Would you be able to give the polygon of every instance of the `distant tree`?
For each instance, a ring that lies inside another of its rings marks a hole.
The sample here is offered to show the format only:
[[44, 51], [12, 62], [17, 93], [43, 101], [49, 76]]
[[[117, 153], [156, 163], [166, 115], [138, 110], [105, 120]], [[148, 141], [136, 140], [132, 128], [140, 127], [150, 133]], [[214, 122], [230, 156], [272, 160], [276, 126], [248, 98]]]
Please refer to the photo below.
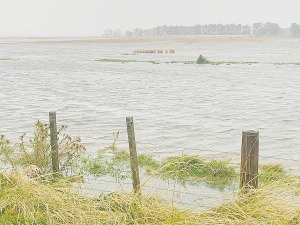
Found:
[[114, 33], [112, 29], [106, 29], [108, 30], [104, 30], [103, 33], [103, 37], [108, 38], [109, 38], [113, 37], [113, 33]]
[[113, 36], [114, 38], [118, 38], [122, 36], [122, 31], [119, 29], [113, 31]]
[[[190, 26], [167, 26], [165, 25], [143, 30], [144, 29], [137, 28], [132, 31], [128, 31], [125, 33], [126, 37], [156, 37], [154, 36], [163, 37], [176, 37], [184, 35], [198, 36], [199, 35], [227, 35], [262, 36], [273, 36], [284, 35], [282, 30], [277, 23], [272, 23], [268, 22], [266, 23], [253, 23], [252, 27], [248, 25], [234, 24], [210, 24]], [[103, 36], [110, 37], [119, 37], [123, 33], [110, 30], [106, 30]], [[293, 27], [295, 35], [299, 35], [300, 31], [297, 33], [296, 29], [300, 29], [298, 25], [294, 23]]]
[[278, 36], [280, 32], [281, 29], [277, 23], [271, 23], [270, 26], [270, 32], [271, 36]]
[[197, 60], [196, 63], [199, 64], [208, 64], [209, 62], [206, 58], [201, 55], [200, 55]]
[[133, 32], [136, 38], [137, 37], [141, 37], [143, 33], [143, 29], [139, 28], [135, 28]]
[[251, 27], [249, 25], [245, 25], [243, 26], [242, 26], [241, 30], [241, 34], [246, 36], [250, 36], [251, 34]]
[[255, 36], [261, 36], [262, 23], [254, 23], [252, 26], [252, 34]]
[[125, 35], [127, 35], [125, 36], [131, 38], [133, 36], [133, 32], [131, 31], [126, 31]]
[[299, 36], [300, 34], [300, 26], [295, 23], [292, 23], [290, 28], [290, 32], [291, 32], [293, 36]]

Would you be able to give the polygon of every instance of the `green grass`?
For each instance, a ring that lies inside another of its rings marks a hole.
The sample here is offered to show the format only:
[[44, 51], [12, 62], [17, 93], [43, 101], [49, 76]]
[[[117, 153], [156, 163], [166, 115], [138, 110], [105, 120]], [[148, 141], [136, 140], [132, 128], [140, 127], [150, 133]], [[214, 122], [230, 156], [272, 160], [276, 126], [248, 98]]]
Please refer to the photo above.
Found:
[[[150, 175], [155, 174], [156, 177], [165, 180], [171, 179], [172, 180], [176, 180], [183, 185], [187, 184], [194, 184], [203, 183], [212, 188], [224, 189], [226, 187], [233, 186], [237, 182], [238, 174], [236, 171], [237, 166], [229, 165], [230, 159], [226, 161], [208, 160], [203, 159], [197, 155], [186, 155], [166, 158], [161, 161], [156, 160], [153, 156], [145, 154], [138, 154], [138, 161], [140, 172]], [[129, 152], [122, 150], [120, 151], [114, 151], [111, 157], [103, 157], [101, 154], [97, 157], [93, 159], [89, 159], [85, 158], [83, 163], [82, 172], [86, 174], [87, 173], [97, 176], [110, 175], [114, 177], [123, 179], [130, 177], [130, 161]]]
[[274, 63], [274, 65], [300, 65], [300, 63], [286, 63], [282, 62], [284, 63]]
[[[218, 65], [248, 65], [257, 64], [259, 63], [254, 61], [252, 62], [246, 62], [228, 61], [208, 61], [205, 63], [197, 63], [197, 61], [171, 61], [169, 62], [164, 62], [167, 64], [175, 64], [179, 63], [184, 64], [199, 64]], [[160, 64], [159, 62], [153, 61], [132, 60], [113, 59], [101, 59], [95, 61], [106, 62], [118, 62], [125, 63], [136, 62], [136, 63], [140, 62], [156, 64]], [[300, 63], [271, 63], [269, 64], [280, 65], [300, 65]]]
[[226, 187], [234, 185], [238, 177], [238, 173], [236, 171], [237, 166], [228, 165], [231, 159], [225, 161], [209, 160], [203, 160], [200, 156], [196, 155], [184, 155], [182, 156], [172, 157], [164, 159], [162, 162], [163, 169], [157, 175], [163, 179], [173, 179], [179, 182], [184, 185], [187, 183], [191, 184], [204, 183], [210, 187], [222, 189]]
[[0, 58], [0, 60], [13, 60], [10, 58]]
[[119, 62], [123, 63], [138, 62], [143, 62], [155, 64], [159, 64], [158, 62], [154, 61], [145, 61], [133, 60], [129, 60], [113, 59], [99, 59], [101, 60], [97, 60], [95, 61], [106, 62]]

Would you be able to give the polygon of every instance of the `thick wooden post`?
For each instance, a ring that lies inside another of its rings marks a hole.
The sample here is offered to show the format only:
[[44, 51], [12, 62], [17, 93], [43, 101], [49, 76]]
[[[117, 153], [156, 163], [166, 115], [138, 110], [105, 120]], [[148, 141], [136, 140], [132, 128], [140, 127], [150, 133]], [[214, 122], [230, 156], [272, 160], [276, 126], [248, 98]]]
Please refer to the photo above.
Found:
[[50, 129], [50, 134], [51, 142], [50, 140], [51, 145], [52, 163], [52, 168], [54, 173], [60, 172], [59, 171], [59, 166], [58, 153], [58, 149], [57, 132], [56, 117], [56, 113], [55, 111], [51, 111], [50, 113], [49, 111]]
[[139, 193], [140, 189], [140, 183], [138, 166], [137, 155], [135, 139], [134, 128], [133, 117], [126, 117], [126, 119], [128, 138], [129, 145], [130, 157], [131, 169], [132, 173], [133, 189], [135, 193]]
[[259, 145], [259, 132], [257, 131], [243, 131], [242, 134], [241, 160], [240, 179], [240, 188], [246, 188], [244, 189], [255, 188], [255, 190], [258, 186], [258, 167]]

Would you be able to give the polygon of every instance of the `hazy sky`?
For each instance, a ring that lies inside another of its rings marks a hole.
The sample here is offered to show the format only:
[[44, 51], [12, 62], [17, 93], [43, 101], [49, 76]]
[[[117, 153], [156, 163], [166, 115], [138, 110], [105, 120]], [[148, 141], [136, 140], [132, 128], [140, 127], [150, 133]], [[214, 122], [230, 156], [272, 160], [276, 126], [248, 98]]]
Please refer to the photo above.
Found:
[[0, 36], [101, 36], [104, 29], [112, 29], [131, 30], [135, 28], [149, 28], [161, 25], [190, 25], [216, 23], [232, 23], [251, 24], [255, 22], [276, 22], [282, 27], [289, 27], [292, 22], [300, 23], [300, 0], [201, 0], [92, 0], [0, 0]]

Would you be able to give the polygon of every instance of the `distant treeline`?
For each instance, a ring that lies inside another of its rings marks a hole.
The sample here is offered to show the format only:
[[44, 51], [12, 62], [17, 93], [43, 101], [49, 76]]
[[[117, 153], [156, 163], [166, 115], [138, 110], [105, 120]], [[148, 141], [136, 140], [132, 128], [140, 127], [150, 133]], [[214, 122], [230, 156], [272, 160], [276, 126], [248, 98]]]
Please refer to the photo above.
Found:
[[280, 28], [277, 23], [272, 23], [268, 22], [266, 23], [254, 23], [251, 27], [250, 25], [232, 24], [210, 24], [206, 25], [184, 26], [160, 26], [149, 29], [145, 29], [137, 28], [132, 31], [121, 32], [123, 31], [119, 30], [106, 29], [103, 33], [103, 37], [108, 38], [118, 38], [122, 37], [131, 38], [144, 38], [167, 37], [171, 37], [194, 36], [194, 37], [201, 36], [300, 36], [300, 25], [293, 22], [289, 28]]

